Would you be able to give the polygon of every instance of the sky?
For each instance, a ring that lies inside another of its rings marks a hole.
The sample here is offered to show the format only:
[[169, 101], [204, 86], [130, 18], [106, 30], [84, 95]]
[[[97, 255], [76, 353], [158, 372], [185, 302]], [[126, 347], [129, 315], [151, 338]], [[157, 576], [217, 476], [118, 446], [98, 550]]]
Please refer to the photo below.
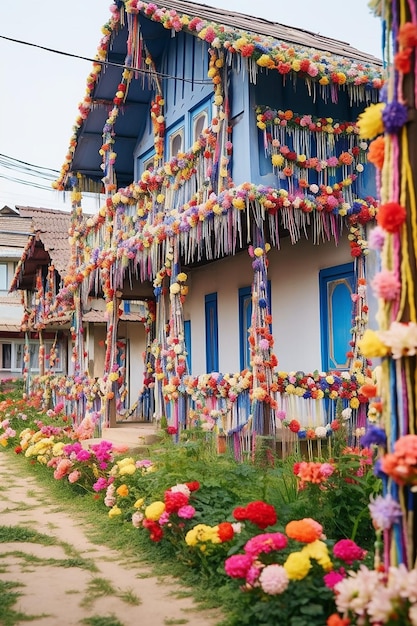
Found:
[[[70, 210], [70, 198], [68, 193], [56, 192], [50, 186], [51, 170], [59, 171], [63, 163], [78, 112], [77, 106], [84, 99], [86, 80], [93, 62], [75, 58], [10, 41], [0, 37], [0, 97], [0, 207], [20, 205]], [[2, 1], [0, 9], [0, 36], [26, 42], [58, 51], [94, 59], [101, 36], [101, 27], [109, 20], [111, 0], [70, 0], [66, 2], [36, 2], [32, 0]], [[203, 4], [252, 15], [317, 33], [343, 41], [362, 51], [381, 58], [381, 21], [371, 14], [366, 0], [297, 0], [293, 2], [278, 0], [259, 0], [252, 2], [245, 0], [206, 0]], [[83, 205], [86, 210], [98, 210], [103, 201], [100, 197], [84, 197]], [[36, 176], [30, 175], [26, 164], [36, 167]], [[45, 172], [46, 177], [38, 177], [39, 169]], [[11, 178], [27, 182], [12, 182]], [[297, 7], [294, 15], [290, 7]]]

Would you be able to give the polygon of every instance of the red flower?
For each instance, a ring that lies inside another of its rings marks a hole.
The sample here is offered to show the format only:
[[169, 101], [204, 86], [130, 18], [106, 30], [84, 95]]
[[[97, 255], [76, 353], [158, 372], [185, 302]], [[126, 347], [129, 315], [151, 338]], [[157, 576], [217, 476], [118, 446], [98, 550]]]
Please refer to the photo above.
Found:
[[149, 530], [150, 536], [151, 541], [156, 542], [158, 542], [162, 540], [163, 536], [163, 531], [161, 527], [160, 527], [158, 523], [152, 520], [145, 519], [142, 523], [143, 527], [147, 528]]
[[17, 446], [14, 448], [14, 452], [17, 454], [23, 453], [22, 452], [23, 450], [21, 446]]
[[178, 511], [182, 506], [186, 506], [188, 504], [189, 500], [188, 496], [181, 492], [174, 492], [170, 490], [167, 490], [164, 495], [164, 500], [166, 507], [166, 512], [170, 513]]
[[175, 426], [168, 426], [166, 430], [167, 434], [172, 435], [173, 435], [177, 434], [178, 430]]
[[300, 428], [300, 423], [297, 421], [299, 420], [292, 419], [289, 424], [289, 428], [291, 431], [291, 432], [295, 433], [299, 432]]
[[406, 209], [402, 206], [395, 202], [390, 202], [379, 206], [377, 214], [377, 222], [383, 229], [390, 233], [398, 232], [401, 226], [405, 222], [406, 216]]
[[234, 518], [238, 521], [249, 521], [257, 526], [261, 529], [265, 529], [267, 526], [271, 526], [275, 524], [277, 520], [277, 515], [274, 507], [262, 501], [255, 501], [250, 503], [245, 507], [237, 507], [233, 512]]
[[230, 541], [233, 537], [234, 536], [234, 532], [232, 524], [229, 522], [223, 522], [218, 524], [218, 529], [217, 533], [219, 538], [222, 542]]
[[191, 492], [193, 491], [197, 491], [200, 487], [200, 483], [197, 481], [193, 481], [191, 482], [185, 483], [188, 488]]

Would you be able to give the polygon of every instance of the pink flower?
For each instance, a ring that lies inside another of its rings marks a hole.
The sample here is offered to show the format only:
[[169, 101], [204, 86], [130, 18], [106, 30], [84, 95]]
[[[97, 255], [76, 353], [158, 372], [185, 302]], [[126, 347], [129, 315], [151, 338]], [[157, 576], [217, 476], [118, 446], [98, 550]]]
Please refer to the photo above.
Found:
[[359, 560], [363, 560], [367, 552], [361, 548], [353, 541], [349, 539], [344, 539], [339, 541], [334, 545], [333, 549], [333, 553], [336, 558], [340, 559], [345, 562], [349, 565], [352, 565], [354, 561]]
[[56, 468], [54, 472], [54, 478], [59, 480], [63, 478], [64, 476], [68, 474], [73, 465], [72, 461], [64, 458], [65, 459], [61, 459]]
[[73, 470], [68, 476], [68, 480], [70, 483], [74, 483], [78, 481], [81, 476], [81, 472], [78, 470]]
[[289, 579], [286, 571], [283, 566], [276, 564], [272, 564], [266, 566], [262, 571], [259, 577], [259, 580], [262, 590], [269, 595], [275, 595], [283, 593], [287, 588], [289, 584]]
[[225, 564], [225, 571], [227, 575], [233, 578], [246, 578], [247, 573], [249, 569], [252, 565], [252, 557], [246, 554], [237, 554], [230, 557], [226, 559]]
[[185, 505], [180, 508], [177, 513], [178, 517], [185, 519], [190, 519], [194, 517], [195, 513], [196, 512], [194, 507], [190, 505]]
[[385, 300], [390, 301], [395, 300], [399, 296], [401, 288], [401, 284], [392, 270], [384, 270], [375, 275], [375, 276], [371, 283], [373, 289], [376, 296]]
[[286, 536], [278, 532], [276, 533], [266, 533], [257, 535], [248, 540], [244, 548], [245, 553], [255, 557], [262, 553], [268, 553], [275, 550], [283, 550], [287, 545], [288, 541]]

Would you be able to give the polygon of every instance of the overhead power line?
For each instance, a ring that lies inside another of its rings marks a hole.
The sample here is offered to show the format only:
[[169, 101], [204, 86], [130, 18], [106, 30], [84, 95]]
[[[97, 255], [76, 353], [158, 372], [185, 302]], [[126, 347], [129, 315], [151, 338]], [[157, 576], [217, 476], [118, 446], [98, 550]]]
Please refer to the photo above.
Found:
[[212, 84], [212, 80], [205, 80], [175, 76], [154, 71], [154, 70], [135, 67], [106, 60], [102, 60], [66, 52], [43, 46], [29, 42], [1, 35], [0, 38], [10, 42], [35, 48], [63, 56], [88, 61], [102, 65], [116, 67], [143, 74], [152, 77], [156, 75], [160, 78], [168, 79], [196, 84]]

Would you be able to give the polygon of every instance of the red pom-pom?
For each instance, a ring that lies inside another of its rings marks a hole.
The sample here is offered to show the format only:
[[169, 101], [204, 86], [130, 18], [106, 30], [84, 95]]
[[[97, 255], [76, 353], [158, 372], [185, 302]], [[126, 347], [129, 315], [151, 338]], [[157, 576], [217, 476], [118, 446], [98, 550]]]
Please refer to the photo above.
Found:
[[406, 217], [406, 208], [395, 202], [390, 202], [379, 206], [377, 217], [378, 225], [388, 232], [390, 233], [394, 233], [398, 232], [400, 228], [405, 221]]

